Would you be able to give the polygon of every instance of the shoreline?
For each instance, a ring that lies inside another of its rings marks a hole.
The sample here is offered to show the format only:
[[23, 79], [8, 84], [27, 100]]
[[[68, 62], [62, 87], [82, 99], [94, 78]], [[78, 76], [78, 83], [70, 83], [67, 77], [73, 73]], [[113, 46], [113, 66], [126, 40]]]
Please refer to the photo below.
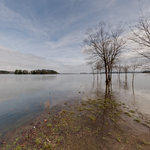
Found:
[[112, 99], [111, 100], [107, 99], [106, 100], [102, 99], [91, 99], [84, 101], [68, 101], [61, 105], [57, 105], [46, 111], [40, 115], [28, 124], [7, 135], [7, 137], [3, 143], [3, 149], [22, 149], [24, 150], [29, 148], [34, 149], [65, 149], [63, 150], [70, 149], [103, 149], [101, 148], [107, 149], [111, 147], [111, 149], [124, 149], [122, 150], [131, 149], [141, 149], [148, 150], [150, 146], [150, 131], [150, 122], [145, 122], [144, 118], [138, 118], [137, 114], [132, 110], [126, 108], [125, 104], [116, 101]]

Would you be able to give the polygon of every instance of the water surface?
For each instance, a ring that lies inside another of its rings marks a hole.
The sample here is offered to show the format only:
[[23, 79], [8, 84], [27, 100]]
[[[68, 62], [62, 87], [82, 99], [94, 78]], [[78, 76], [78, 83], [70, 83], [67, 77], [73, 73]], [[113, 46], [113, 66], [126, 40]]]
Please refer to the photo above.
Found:
[[[100, 75], [84, 74], [78, 74], [64, 75], [60, 74], [58, 75], [0, 75], [0, 133], [4, 133], [12, 128], [16, 128], [22, 123], [24, 123], [33, 118], [41, 112], [45, 110], [46, 107], [51, 107], [57, 104], [63, 103], [65, 101], [69, 100], [84, 99], [88, 97], [94, 97], [96, 94], [105, 92], [105, 87], [104, 74]], [[132, 80], [133, 75], [129, 73], [126, 77], [125, 74], [121, 74], [120, 77], [116, 74], [113, 75], [113, 82], [112, 86], [113, 92], [117, 95], [115, 96], [128, 104], [135, 107], [144, 114], [150, 115], [150, 74], [142, 74], [138, 73], [134, 75], [136, 76], [133, 83]]]

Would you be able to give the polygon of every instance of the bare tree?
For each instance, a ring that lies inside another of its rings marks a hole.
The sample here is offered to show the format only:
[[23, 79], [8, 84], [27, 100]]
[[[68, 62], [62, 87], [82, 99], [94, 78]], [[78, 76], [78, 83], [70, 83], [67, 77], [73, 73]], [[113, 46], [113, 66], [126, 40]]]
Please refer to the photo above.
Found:
[[128, 65], [124, 65], [123, 68], [124, 73], [126, 73], [127, 74], [129, 70], [130, 66]]
[[131, 65], [130, 66], [130, 70], [134, 73], [135, 73], [136, 69], [143, 66], [142, 65], [141, 63], [135, 63]]
[[130, 68], [133, 73], [132, 74], [132, 87], [134, 87], [134, 83], [135, 73], [136, 69], [140, 68], [141, 66], [142, 68], [142, 64], [140, 63], [135, 63], [131, 65]]
[[125, 74], [125, 80], [124, 84], [125, 82], [124, 88], [127, 89], [128, 89], [128, 81], [127, 74], [129, 70], [130, 66], [128, 65], [123, 65], [123, 68], [122, 68]]
[[148, 18], [144, 17], [140, 17], [138, 23], [134, 26], [135, 27], [131, 29], [132, 36], [131, 36], [130, 40], [134, 42], [139, 48], [136, 49], [137, 52], [144, 57], [150, 60], [150, 20]]
[[93, 63], [97, 63], [97, 62], [102, 65], [99, 65], [104, 68], [106, 80], [106, 85], [108, 85], [111, 81], [111, 76], [113, 67], [117, 61], [121, 52], [125, 45], [125, 42], [122, 36], [123, 30], [122, 31], [121, 27], [113, 28], [107, 24], [103, 22], [101, 22], [98, 26], [89, 32], [88, 31], [87, 37], [84, 41], [85, 47], [86, 52], [90, 55], [90, 59]]

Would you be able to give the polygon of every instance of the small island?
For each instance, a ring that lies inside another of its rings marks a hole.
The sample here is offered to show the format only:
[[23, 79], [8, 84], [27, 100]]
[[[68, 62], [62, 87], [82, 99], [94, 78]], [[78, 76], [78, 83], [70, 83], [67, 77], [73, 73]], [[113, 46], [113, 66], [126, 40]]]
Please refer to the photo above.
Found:
[[146, 70], [144, 71], [142, 72], [144, 73], [150, 73], [150, 70]]
[[14, 74], [58, 74], [58, 72], [53, 70], [49, 70], [43, 69], [41, 70], [37, 69], [39, 70], [34, 70], [30, 71], [26, 70], [15, 70]]
[[32, 71], [24, 70], [18, 70], [12, 71], [0, 70], [0, 74], [60, 74], [56, 71], [54, 70], [40, 69], [42, 70], [37, 69], [39, 70], [30, 70]]
[[10, 71], [0, 70], [0, 74], [13, 74], [15, 72]]

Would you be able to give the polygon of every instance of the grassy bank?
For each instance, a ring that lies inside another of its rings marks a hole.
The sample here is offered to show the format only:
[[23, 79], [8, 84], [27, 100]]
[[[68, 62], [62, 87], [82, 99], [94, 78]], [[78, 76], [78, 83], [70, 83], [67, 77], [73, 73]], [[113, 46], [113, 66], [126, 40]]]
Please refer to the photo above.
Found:
[[8, 139], [3, 143], [2, 149], [7, 150], [70, 150], [131, 150], [141, 150], [139, 149], [150, 150], [150, 144], [149, 123], [143, 120], [135, 114], [134, 110], [128, 110], [124, 104], [115, 101], [115, 100], [106, 98], [108, 99], [103, 99], [89, 100], [81, 102], [67, 102], [63, 105], [53, 107], [51, 111], [48, 110], [38, 118], [31, 124], [23, 128], [19, 129], [11, 135], [9, 135], [13, 137]]

